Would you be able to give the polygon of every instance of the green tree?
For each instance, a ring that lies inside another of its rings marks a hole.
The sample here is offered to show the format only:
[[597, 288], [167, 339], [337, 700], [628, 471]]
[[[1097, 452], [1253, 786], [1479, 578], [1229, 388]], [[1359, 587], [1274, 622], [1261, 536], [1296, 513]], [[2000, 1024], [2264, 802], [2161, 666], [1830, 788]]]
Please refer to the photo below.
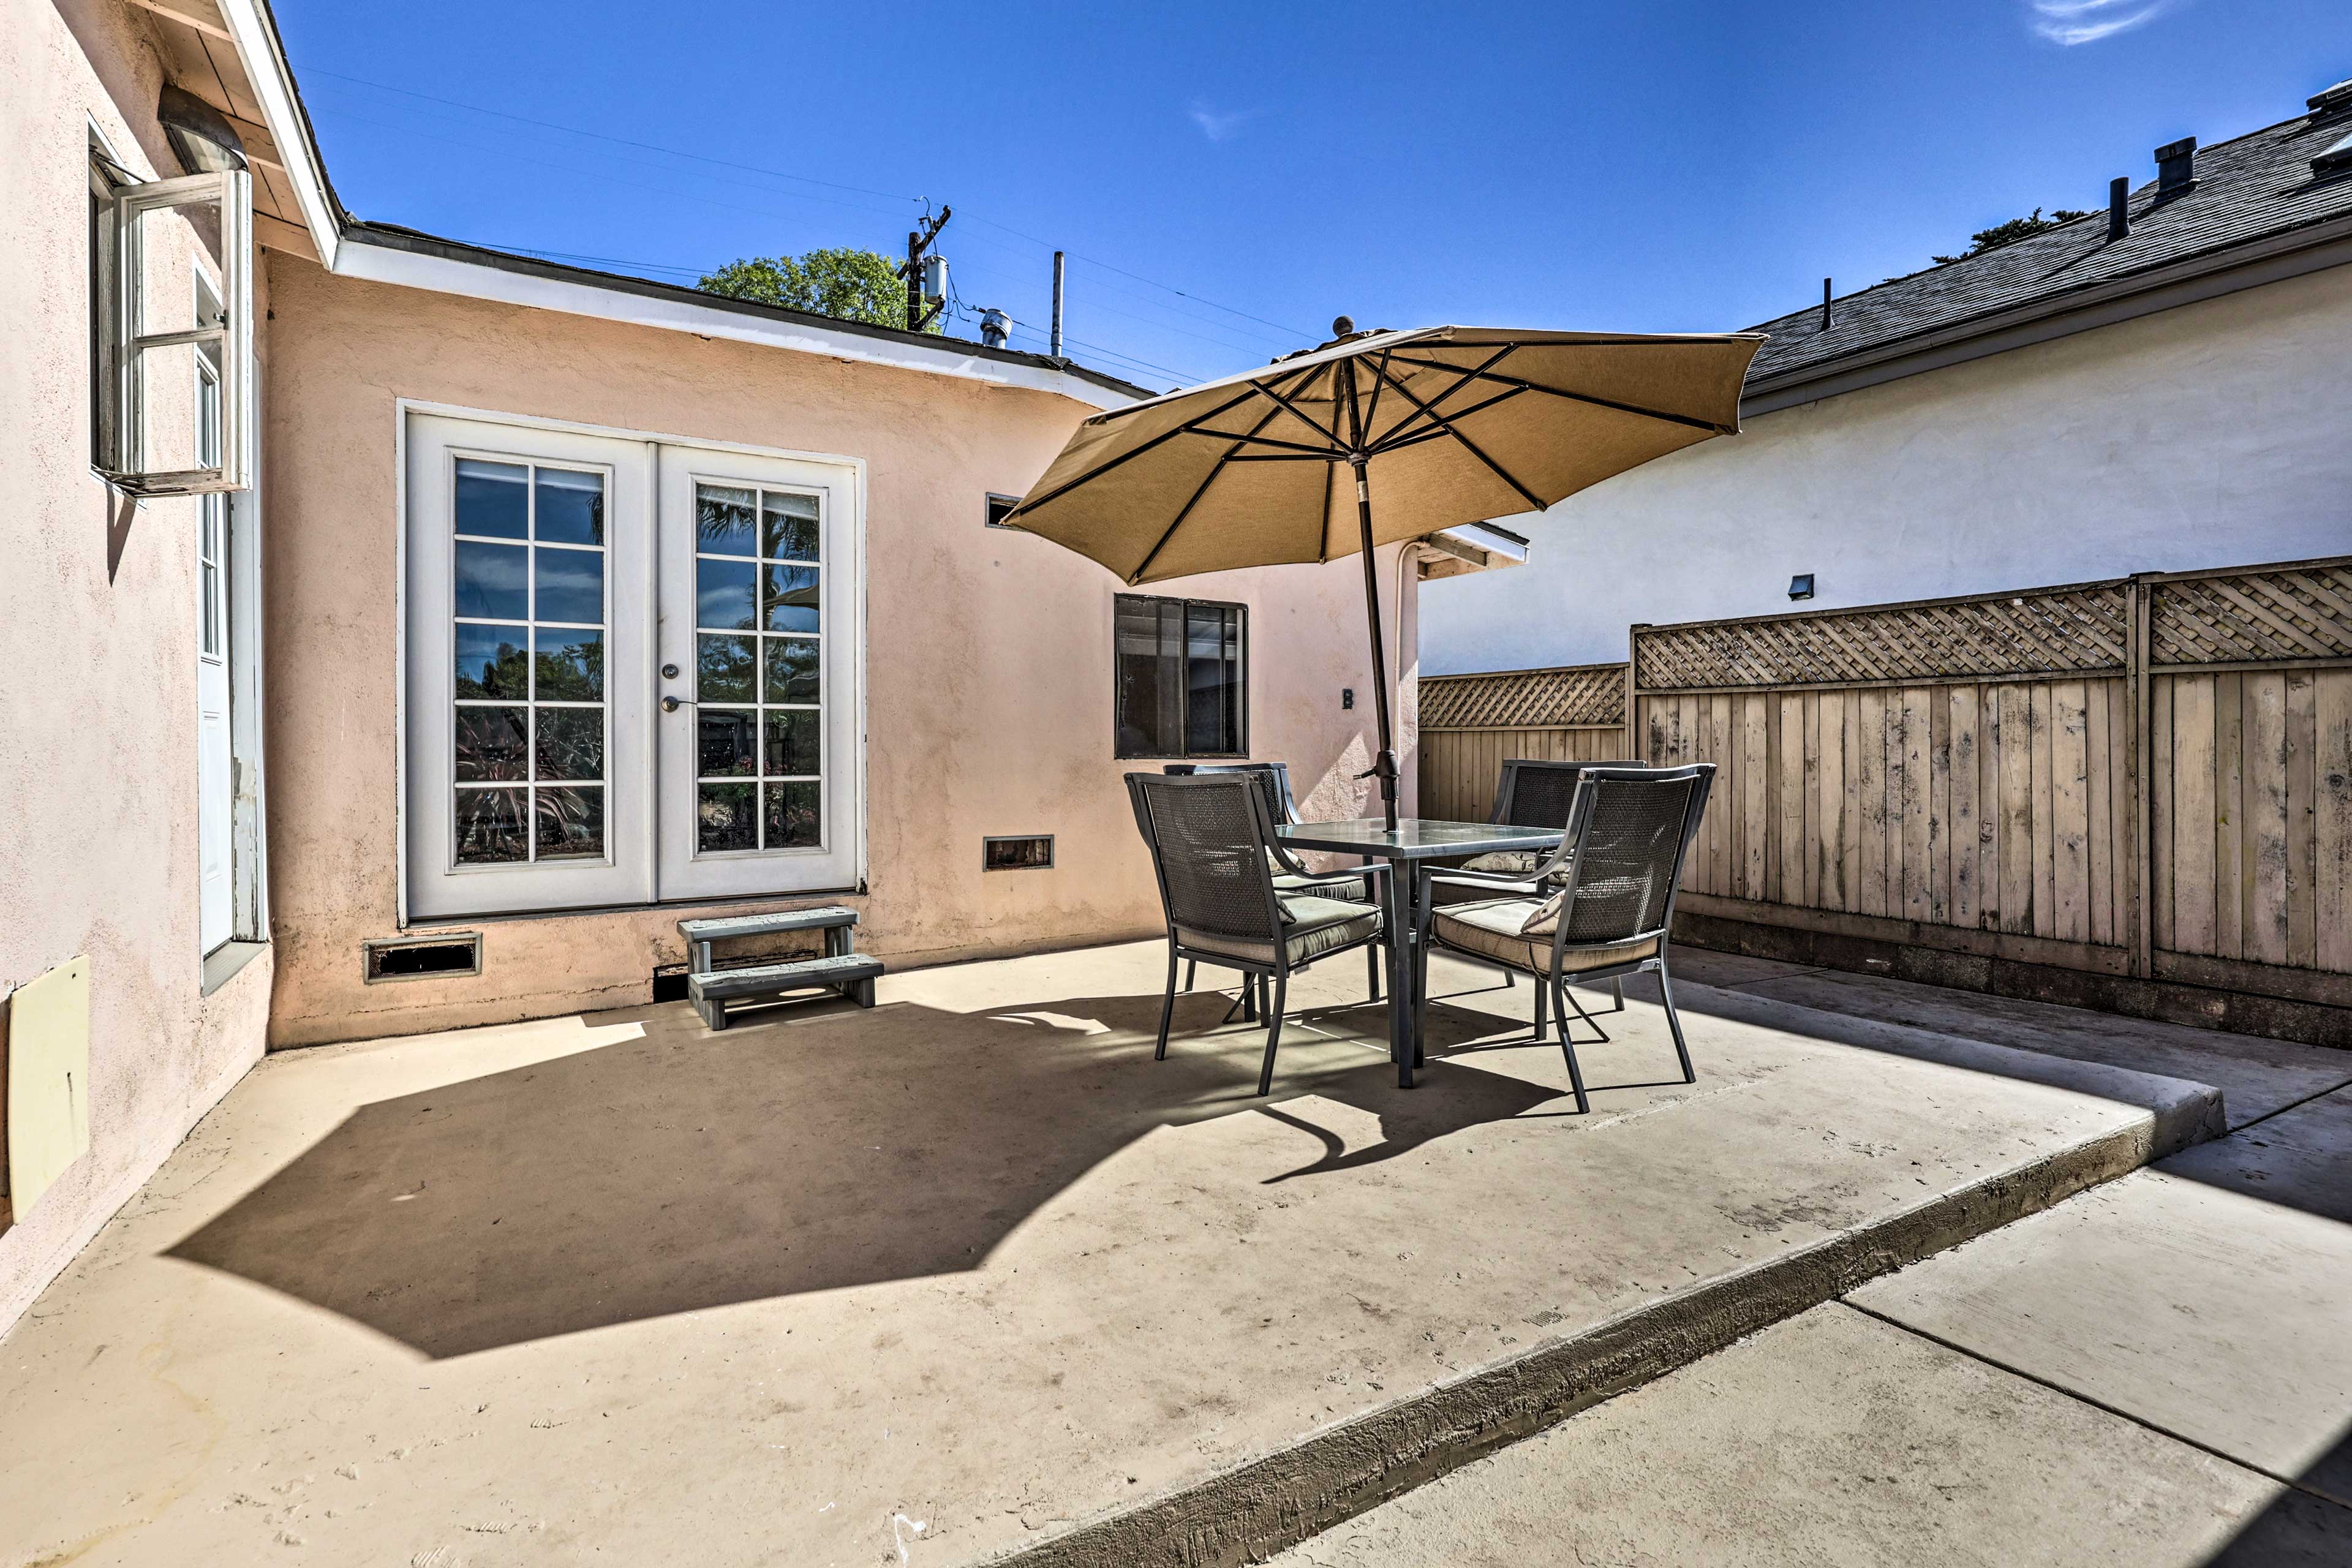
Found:
[[1973, 258], [2090, 215], [2086, 210], [2057, 209], [2047, 216], [2037, 207], [2031, 215], [2011, 220], [1974, 233], [1969, 249], [1957, 256], [1934, 256], [1931, 260], [1940, 265]]
[[[841, 247], [815, 249], [797, 257], [740, 258], [699, 279], [704, 291], [845, 320], [903, 329], [906, 323], [906, 287], [888, 258], [868, 249]], [[937, 333], [942, 330], [943, 313], [925, 330]]]

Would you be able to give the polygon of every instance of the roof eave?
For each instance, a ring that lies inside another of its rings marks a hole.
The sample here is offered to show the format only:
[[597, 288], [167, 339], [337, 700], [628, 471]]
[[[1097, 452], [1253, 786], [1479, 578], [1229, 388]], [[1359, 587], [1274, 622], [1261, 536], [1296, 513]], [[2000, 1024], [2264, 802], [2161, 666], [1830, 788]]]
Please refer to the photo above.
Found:
[[2342, 215], [2221, 246], [2142, 270], [1880, 342], [1751, 381], [1743, 394], [1741, 415], [1751, 416], [1808, 403], [2312, 271], [2352, 261], [2352, 215]]

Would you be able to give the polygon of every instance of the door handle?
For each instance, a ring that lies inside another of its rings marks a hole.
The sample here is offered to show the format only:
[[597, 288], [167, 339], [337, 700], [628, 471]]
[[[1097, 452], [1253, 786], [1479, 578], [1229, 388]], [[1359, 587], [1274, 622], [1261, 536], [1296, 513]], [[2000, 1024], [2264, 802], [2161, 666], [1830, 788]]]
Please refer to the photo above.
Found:
[[665, 695], [659, 701], [664, 712], [674, 712], [684, 705], [691, 705], [690, 700], [682, 700], [673, 696]]

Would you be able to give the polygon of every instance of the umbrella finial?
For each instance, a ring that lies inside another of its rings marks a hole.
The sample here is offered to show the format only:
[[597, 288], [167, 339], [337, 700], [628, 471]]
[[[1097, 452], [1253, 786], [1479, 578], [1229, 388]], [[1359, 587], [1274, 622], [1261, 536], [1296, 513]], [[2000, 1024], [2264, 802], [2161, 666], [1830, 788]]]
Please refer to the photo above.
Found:
[[1355, 331], [1355, 324], [1351, 317], [1341, 315], [1334, 319], [1332, 325], [1332, 331], [1335, 337], [1344, 337]]

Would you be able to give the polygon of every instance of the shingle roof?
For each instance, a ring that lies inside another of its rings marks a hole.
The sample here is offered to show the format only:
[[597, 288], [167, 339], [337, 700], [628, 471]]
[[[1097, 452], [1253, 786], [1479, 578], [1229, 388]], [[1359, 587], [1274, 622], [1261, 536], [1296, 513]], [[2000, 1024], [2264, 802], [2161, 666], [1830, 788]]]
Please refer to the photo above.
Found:
[[2352, 132], [2352, 101], [2346, 101], [2197, 152], [2195, 187], [2159, 204], [2154, 180], [2131, 193], [2129, 234], [2111, 245], [2105, 209], [1974, 258], [1942, 265], [1834, 300], [1830, 330], [1822, 331], [1818, 304], [1755, 327], [1770, 335], [1748, 374], [1750, 388], [1810, 370], [1829, 371], [1846, 357], [2036, 303], [2063, 301], [2065, 295], [2352, 214], [2352, 167], [2315, 175], [2311, 163]]

